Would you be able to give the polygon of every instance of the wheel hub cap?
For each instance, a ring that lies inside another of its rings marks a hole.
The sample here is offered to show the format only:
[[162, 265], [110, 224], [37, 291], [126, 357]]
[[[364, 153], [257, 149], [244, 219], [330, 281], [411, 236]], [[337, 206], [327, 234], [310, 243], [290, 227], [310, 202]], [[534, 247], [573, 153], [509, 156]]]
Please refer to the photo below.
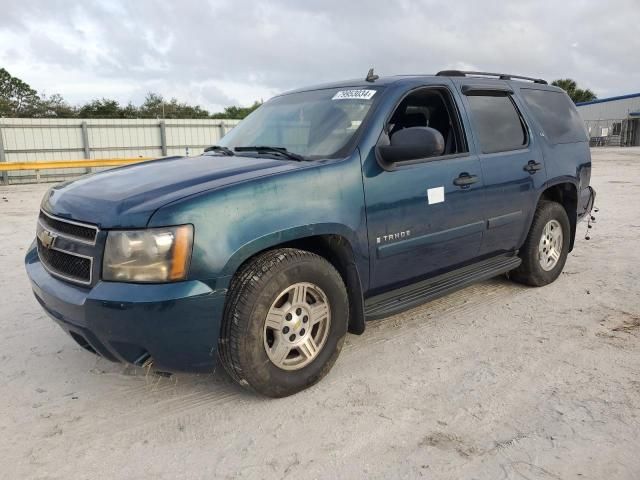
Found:
[[556, 220], [551, 220], [545, 225], [539, 244], [538, 257], [542, 270], [549, 271], [555, 267], [559, 260], [561, 255], [563, 244], [563, 234], [561, 224]]
[[268, 356], [272, 363], [283, 370], [296, 370], [304, 367], [316, 358], [326, 342], [328, 336], [331, 318], [331, 313], [326, 295], [317, 285], [303, 282], [294, 284], [284, 290], [279, 294], [269, 310], [265, 320], [264, 333], [264, 345]]

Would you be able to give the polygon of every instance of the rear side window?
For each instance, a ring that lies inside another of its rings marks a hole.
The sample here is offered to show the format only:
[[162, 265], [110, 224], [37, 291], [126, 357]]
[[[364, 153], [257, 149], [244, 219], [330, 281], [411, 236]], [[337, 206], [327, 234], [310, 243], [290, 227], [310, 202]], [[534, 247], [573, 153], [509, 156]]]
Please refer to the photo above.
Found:
[[556, 144], [565, 143], [583, 142], [588, 140], [584, 124], [573, 103], [567, 95], [561, 92], [531, 89], [520, 89], [523, 97], [533, 116], [540, 125], [549, 141]]
[[527, 145], [527, 135], [521, 118], [510, 96], [506, 95], [468, 95], [468, 100], [470, 107], [471, 115], [481, 148], [483, 153], [492, 153], [520, 149]]

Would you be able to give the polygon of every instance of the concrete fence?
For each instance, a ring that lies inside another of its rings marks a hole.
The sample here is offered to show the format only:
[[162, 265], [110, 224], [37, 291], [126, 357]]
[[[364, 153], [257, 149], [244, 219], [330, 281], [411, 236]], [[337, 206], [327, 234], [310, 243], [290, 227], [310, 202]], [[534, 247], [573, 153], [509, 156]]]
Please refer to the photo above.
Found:
[[[0, 162], [45, 162], [126, 158], [150, 158], [177, 155], [198, 155], [205, 147], [216, 144], [240, 120], [200, 119], [162, 120], [146, 119], [34, 119], [0, 118]], [[2, 172], [3, 183], [30, 183], [36, 181], [57, 181], [83, 174], [100, 168], [68, 168], [64, 169], [49, 169], [25, 170]]]

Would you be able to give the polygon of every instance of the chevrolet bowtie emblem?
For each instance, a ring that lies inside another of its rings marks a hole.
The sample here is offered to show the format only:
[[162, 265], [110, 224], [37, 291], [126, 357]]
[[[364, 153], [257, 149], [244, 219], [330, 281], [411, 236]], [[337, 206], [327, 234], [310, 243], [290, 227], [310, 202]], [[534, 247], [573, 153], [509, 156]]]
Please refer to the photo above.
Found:
[[43, 247], [48, 249], [52, 248], [54, 244], [57, 237], [55, 234], [43, 229], [38, 232], [38, 237]]

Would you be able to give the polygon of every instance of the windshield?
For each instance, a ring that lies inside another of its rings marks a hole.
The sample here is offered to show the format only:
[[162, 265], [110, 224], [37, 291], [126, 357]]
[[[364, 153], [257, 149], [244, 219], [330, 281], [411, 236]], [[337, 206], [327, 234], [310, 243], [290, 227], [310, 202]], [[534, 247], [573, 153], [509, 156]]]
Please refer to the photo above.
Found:
[[346, 87], [302, 92], [276, 97], [267, 102], [255, 111], [234, 128], [220, 141], [219, 145], [233, 149], [237, 147], [264, 146], [284, 148], [288, 151], [309, 158], [329, 157], [337, 155], [354, 137], [377, 96], [379, 89], [373, 88], [350, 88]]

